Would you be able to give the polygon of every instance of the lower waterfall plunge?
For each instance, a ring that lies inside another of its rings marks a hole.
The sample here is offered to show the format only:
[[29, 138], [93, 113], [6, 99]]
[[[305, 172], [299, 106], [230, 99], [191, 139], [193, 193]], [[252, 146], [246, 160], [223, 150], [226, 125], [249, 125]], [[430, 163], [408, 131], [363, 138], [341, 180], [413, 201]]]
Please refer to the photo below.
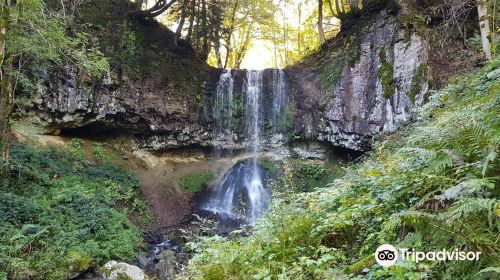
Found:
[[[245, 220], [251, 223], [267, 209], [270, 198], [270, 194], [267, 188], [267, 178], [265, 170], [259, 166], [258, 160], [261, 150], [265, 109], [263, 86], [263, 71], [252, 70], [246, 73], [246, 81], [241, 91], [245, 96], [245, 139], [249, 146], [248, 151], [252, 153], [250, 158], [239, 162], [227, 171], [201, 208], [231, 219]], [[216, 134], [214, 138], [216, 142], [233, 143], [235, 135], [232, 126], [234, 78], [227, 69], [220, 77], [217, 88], [214, 110], [214, 116], [216, 116]], [[281, 132], [279, 125], [282, 121], [280, 120], [287, 105], [286, 86], [283, 70], [273, 70], [272, 103], [269, 109], [271, 131], [273, 135]], [[216, 155], [220, 157], [220, 153], [216, 150]]]

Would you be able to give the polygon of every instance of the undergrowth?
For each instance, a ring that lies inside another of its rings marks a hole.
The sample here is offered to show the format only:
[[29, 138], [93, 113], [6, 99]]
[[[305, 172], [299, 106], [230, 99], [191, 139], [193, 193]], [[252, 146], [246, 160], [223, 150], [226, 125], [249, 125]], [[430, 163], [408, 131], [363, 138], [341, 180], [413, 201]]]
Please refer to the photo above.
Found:
[[[310, 193], [282, 195], [274, 195], [272, 210], [257, 222], [254, 229], [240, 237], [204, 236], [189, 244], [197, 253], [190, 262], [188, 272], [182, 276], [191, 279], [494, 279], [499, 277], [500, 246], [498, 240], [500, 235], [499, 172], [500, 123], [498, 118], [500, 111], [499, 63], [498, 59], [479, 74], [457, 78], [452, 85], [432, 95], [426, 105], [419, 110], [416, 123], [401, 130], [382, 143], [362, 162], [348, 167], [344, 176], [334, 180], [326, 187]], [[373, 253], [378, 246], [386, 242], [397, 247], [428, 251], [444, 250], [481, 251], [480, 261], [418, 262], [398, 261], [395, 266], [384, 268], [375, 263]]]
[[74, 140], [69, 143], [68, 150], [44, 149], [18, 144], [11, 145], [10, 174], [0, 178], [0, 269], [8, 279], [68, 279], [87, 269], [98, 267], [110, 259], [128, 260], [135, 257], [136, 251], [141, 245], [141, 231], [129, 221], [127, 215], [133, 211], [147, 215], [147, 207], [138, 190], [138, 181], [135, 176], [125, 171], [106, 164], [98, 163], [93, 164], [84, 159], [81, 149], [81, 141]]

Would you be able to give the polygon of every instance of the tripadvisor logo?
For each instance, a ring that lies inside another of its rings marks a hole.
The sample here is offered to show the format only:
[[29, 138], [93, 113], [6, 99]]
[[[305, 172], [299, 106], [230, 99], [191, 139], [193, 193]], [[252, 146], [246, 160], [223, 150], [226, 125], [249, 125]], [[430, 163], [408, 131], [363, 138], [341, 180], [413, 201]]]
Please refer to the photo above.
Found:
[[377, 263], [384, 267], [389, 267], [395, 264], [398, 258], [398, 253], [395, 247], [389, 244], [383, 244], [376, 249], [375, 256]]
[[446, 249], [438, 251], [427, 251], [429, 252], [418, 251], [414, 249], [402, 248], [398, 250], [393, 246], [389, 244], [382, 244], [376, 250], [375, 255], [375, 259], [378, 264], [384, 267], [389, 267], [394, 265], [397, 260], [406, 261], [413, 261], [417, 263], [421, 261], [466, 261], [478, 261], [481, 252], [468, 252], [460, 251], [457, 249], [451, 251]]

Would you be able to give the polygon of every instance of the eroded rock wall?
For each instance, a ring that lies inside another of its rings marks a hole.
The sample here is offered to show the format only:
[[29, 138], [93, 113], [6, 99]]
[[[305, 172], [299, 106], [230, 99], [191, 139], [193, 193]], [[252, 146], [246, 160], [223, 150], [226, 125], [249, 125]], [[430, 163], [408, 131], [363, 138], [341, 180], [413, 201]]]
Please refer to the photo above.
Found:
[[[422, 104], [423, 98], [428, 89], [427, 75], [428, 47], [427, 41], [416, 33], [410, 34], [400, 29], [397, 18], [382, 11], [374, 21], [362, 30], [360, 41], [360, 57], [353, 66], [348, 65], [343, 68], [339, 81], [330, 84], [323, 82], [321, 71], [308, 69], [300, 65], [286, 69], [291, 81], [295, 81], [294, 88], [297, 104], [295, 127], [296, 132], [306, 138], [330, 142], [334, 145], [357, 150], [369, 150], [374, 138], [382, 133], [393, 132], [400, 124], [410, 121], [414, 107]], [[392, 77], [388, 80], [382, 78], [381, 71], [384, 63]], [[384, 92], [383, 83], [391, 83], [392, 92]]]
[[[287, 82], [287, 108], [283, 111], [288, 122], [286, 131], [273, 132], [272, 114], [275, 83], [273, 76], [276, 72], [270, 69], [262, 71], [262, 139], [264, 148], [272, 149], [294, 139], [319, 141], [359, 151], [369, 150], [376, 136], [393, 131], [402, 124], [410, 120], [415, 107], [421, 104], [428, 89], [427, 80], [428, 43], [423, 37], [400, 28], [398, 17], [382, 11], [359, 32], [359, 58], [351, 65], [343, 66], [339, 80], [329, 83], [324, 81], [321, 70], [309, 68], [301, 63], [284, 70]], [[246, 139], [244, 102], [247, 70], [232, 70], [234, 81], [233, 136], [230, 141], [215, 141], [214, 98], [218, 80], [223, 70], [194, 65], [188, 70], [196, 74], [189, 78], [186, 86], [172, 79], [138, 78], [113, 70], [100, 82], [89, 82], [74, 69], [68, 67], [63, 72], [44, 75], [44, 86], [36, 106], [38, 120], [53, 133], [72, 131], [87, 131], [94, 136], [109, 131], [118, 131], [135, 135], [138, 139], [139, 146], [151, 150], [160, 150], [194, 145], [205, 146], [217, 146], [228, 149], [244, 149], [250, 145]], [[389, 79], [380, 74], [383, 68], [391, 74]], [[174, 78], [177, 73], [170, 73]]]

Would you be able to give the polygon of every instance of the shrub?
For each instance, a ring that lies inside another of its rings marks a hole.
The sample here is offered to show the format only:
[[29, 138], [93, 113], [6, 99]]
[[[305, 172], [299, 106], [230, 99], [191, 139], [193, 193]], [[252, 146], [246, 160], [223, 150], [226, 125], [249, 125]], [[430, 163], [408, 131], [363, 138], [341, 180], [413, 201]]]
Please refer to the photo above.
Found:
[[[12, 170], [9, 176], [0, 177], [0, 271], [5, 271], [9, 279], [67, 279], [73, 273], [96, 267], [111, 259], [127, 260], [135, 257], [137, 250], [141, 245], [141, 231], [129, 221], [127, 215], [127, 211], [138, 211], [147, 215], [148, 210], [143, 198], [139, 194], [137, 177], [118, 168], [105, 164], [91, 164], [81, 157], [81, 141], [71, 140], [68, 151], [59, 151], [55, 149], [41, 149], [13, 143], [11, 150], [11, 160]], [[117, 202], [121, 202], [120, 210], [113, 207]]]

